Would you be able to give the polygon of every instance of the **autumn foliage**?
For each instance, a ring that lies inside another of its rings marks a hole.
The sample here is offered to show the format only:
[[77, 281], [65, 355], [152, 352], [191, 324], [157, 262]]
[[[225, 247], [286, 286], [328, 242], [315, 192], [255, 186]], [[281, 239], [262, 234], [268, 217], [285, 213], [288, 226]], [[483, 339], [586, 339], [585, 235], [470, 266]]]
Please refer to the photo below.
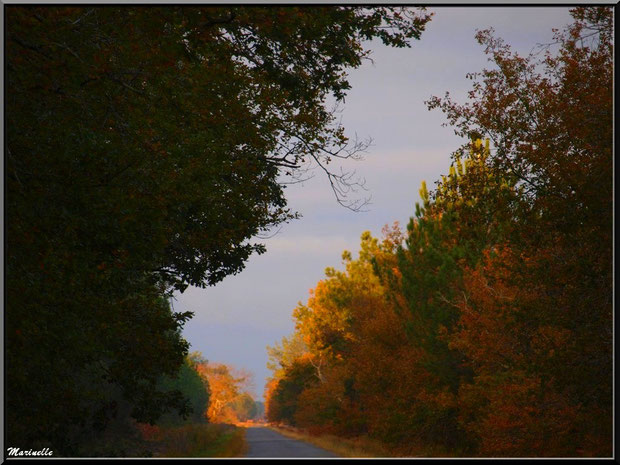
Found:
[[232, 424], [245, 421], [255, 417], [257, 413], [257, 407], [253, 398], [249, 391], [252, 384], [252, 377], [250, 373], [225, 364], [210, 362], [202, 358], [201, 354], [195, 353], [195, 369], [209, 390], [209, 401], [202, 413], [203, 417], [211, 423], [228, 423]]
[[327, 268], [325, 278], [311, 291], [309, 299], [294, 310], [295, 334], [269, 350], [273, 375], [266, 389], [268, 419], [339, 436], [369, 436], [391, 446], [395, 454], [503, 457], [604, 457], [612, 454], [612, 41], [612, 12], [606, 8], [577, 8], [572, 11], [575, 22], [541, 53], [522, 58], [487, 30], [477, 36], [497, 67], [471, 76], [475, 82], [468, 104], [458, 105], [448, 97], [430, 99], [429, 107], [443, 109], [457, 133], [472, 140], [455, 153], [453, 166], [430, 193], [424, 183], [420, 191], [421, 202], [403, 234], [398, 227], [386, 228], [381, 241], [364, 232], [358, 259], [343, 253], [344, 271]]

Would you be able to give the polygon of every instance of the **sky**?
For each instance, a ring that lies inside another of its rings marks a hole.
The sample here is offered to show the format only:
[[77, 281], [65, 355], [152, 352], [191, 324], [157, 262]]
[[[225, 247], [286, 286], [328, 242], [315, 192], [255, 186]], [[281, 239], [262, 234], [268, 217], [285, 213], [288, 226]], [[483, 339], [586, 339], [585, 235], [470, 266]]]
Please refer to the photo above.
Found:
[[368, 61], [349, 73], [350, 90], [342, 107], [342, 122], [349, 137], [372, 138], [373, 142], [361, 161], [346, 162], [344, 170], [354, 169], [365, 180], [368, 191], [360, 191], [357, 198], [371, 196], [370, 204], [363, 212], [353, 212], [338, 204], [326, 178], [317, 170], [313, 178], [303, 183], [288, 186], [285, 192], [291, 209], [300, 213], [302, 218], [286, 224], [272, 238], [260, 240], [267, 248], [266, 254], [251, 256], [242, 272], [206, 289], [189, 288], [182, 294], [177, 294], [173, 303], [175, 311], [192, 311], [196, 314], [185, 326], [183, 334], [190, 344], [190, 351], [199, 351], [211, 362], [226, 363], [253, 373], [255, 400], [262, 400], [265, 382], [271, 373], [267, 368], [267, 345], [273, 345], [294, 331], [292, 311], [300, 301], [306, 303], [310, 291], [324, 276], [325, 267], [342, 268], [341, 252], [348, 250], [357, 256], [361, 234], [367, 230], [379, 238], [383, 226], [398, 221], [404, 229], [413, 214], [421, 182], [425, 179], [430, 190], [435, 181], [448, 172], [451, 153], [466, 141], [454, 135], [453, 128], [441, 126], [447, 121], [440, 110], [429, 111], [424, 102], [432, 96], [443, 96], [448, 90], [455, 101], [464, 103], [472, 82], [465, 74], [492, 67], [474, 36], [477, 30], [491, 27], [518, 53], [527, 54], [538, 44], [552, 42], [552, 28], [560, 29], [572, 21], [567, 7], [437, 7], [428, 8], [435, 14], [418, 42], [414, 40], [410, 49], [393, 49], [374, 41], [367, 44], [372, 51], [372, 63]]

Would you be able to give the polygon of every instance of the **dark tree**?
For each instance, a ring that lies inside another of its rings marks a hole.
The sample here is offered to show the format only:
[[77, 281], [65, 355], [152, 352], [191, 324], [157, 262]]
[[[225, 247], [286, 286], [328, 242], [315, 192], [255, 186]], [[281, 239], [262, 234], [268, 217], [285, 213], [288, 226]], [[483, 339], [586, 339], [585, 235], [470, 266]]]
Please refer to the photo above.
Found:
[[326, 104], [328, 95], [342, 101], [348, 88], [345, 70], [357, 67], [367, 55], [361, 41], [378, 37], [387, 45], [401, 47], [419, 36], [430, 17], [422, 12], [401, 8], [320, 7], [304, 8], [180, 7], [6, 7], [6, 299], [7, 425], [9, 443], [30, 448], [38, 441], [70, 455], [85, 434], [104, 428], [119, 396], [133, 404], [131, 416], [141, 421], [154, 421], [168, 405], [183, 408], [180, 395], [155, 389], [159, 376], [176, 374], [188, 349], [179, 328], [192, 315], [172, 313], [165, 299], [175, 290], [215, 284], [227, 275], [239, 272], [251, 253], [265, 250], [250, 239], [294, 217], [286, 207], [281, 175], [302, 176], [310, 161], [326, 171], [339, 201], [354, 209], [346, 190], [355, 187], [355, 179], [328, 170], [330, 160], [355, 156], [363, 145], [349, 142]]

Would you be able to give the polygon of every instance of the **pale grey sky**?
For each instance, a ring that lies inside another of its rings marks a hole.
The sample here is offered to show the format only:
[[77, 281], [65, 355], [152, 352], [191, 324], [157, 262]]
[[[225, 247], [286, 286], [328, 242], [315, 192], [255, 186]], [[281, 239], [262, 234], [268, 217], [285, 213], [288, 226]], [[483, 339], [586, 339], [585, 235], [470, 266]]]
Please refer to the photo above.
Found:
[[299, 301], [307, 302], [308, 292], [323, 276], [327, 266], [341, 267], [341, 253], [346, 249], [357, 254], [361, 232], [368, 230], [378, 237], [383, 226], [398, 221], [404, 226], [413, 214], [421, 181], [426, 180], [430, 188], [437, 179], [448, 171], [451, 153], [464, 142], [453, 134], [452, 128], [441, 126], [446, 120], [440, 111], [429, 112], [423, 102], [433, 95], [442, 96], [448, 91], [462, 103], [472, 83], [464, 75], [491, 66], [474, 37], [476, 30], [491, 27], [516, 51], [526, 55], [539, 43], [552, 42], [552, 28], [560, 28], [571, 22], [568, 7], [436, 7], [428, 8], [435, 14], [419, 41], [415, 41], [410, 49], [394, 49], [372, 42], [374, 65], [367, 61], [358, 69], [350, 72], [351, 88], [343, 108], [342, 120], [349, 136], [373, 137], [374, 143], [363, 160], [350, 165], [366, 180], [367, 189], [373, 200], [367, 212], [354, 213], [337, 204], [325, 177], [318, 172], [312, 180], [286, 188], [289, 206], [303, 215], [301, 219], [285, 225], [277, 235], [265, 241], [267, 253], [250, 258], [243, 272], [207, 289], [188, 288], [174, 303], [175, 311], [195, 311], [195, 316], [185, 327], [184, 336], [191, 344], [190, 351], [198, 350], [210, 361], [226, 363], [254, 372], [256, 399], [262, 401], [263, 387], [268, 376], [266, 348], [293, 331], [292, 311]]

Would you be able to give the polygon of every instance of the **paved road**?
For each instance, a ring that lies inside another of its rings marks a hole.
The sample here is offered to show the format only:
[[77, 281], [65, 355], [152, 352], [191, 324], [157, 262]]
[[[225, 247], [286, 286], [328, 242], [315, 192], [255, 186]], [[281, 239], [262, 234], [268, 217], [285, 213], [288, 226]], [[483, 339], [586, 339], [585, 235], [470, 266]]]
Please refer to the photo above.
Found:
[[283, 457], [295, 458], [304, 457], [339, 457], [333, 453], [301, 441], [288, 438], [270, 429], [263, 427], [248, 427], [246, 430], [246, 440], [248, 444], [248, 452], [246, 456], [255, 458], [262, 457]]

